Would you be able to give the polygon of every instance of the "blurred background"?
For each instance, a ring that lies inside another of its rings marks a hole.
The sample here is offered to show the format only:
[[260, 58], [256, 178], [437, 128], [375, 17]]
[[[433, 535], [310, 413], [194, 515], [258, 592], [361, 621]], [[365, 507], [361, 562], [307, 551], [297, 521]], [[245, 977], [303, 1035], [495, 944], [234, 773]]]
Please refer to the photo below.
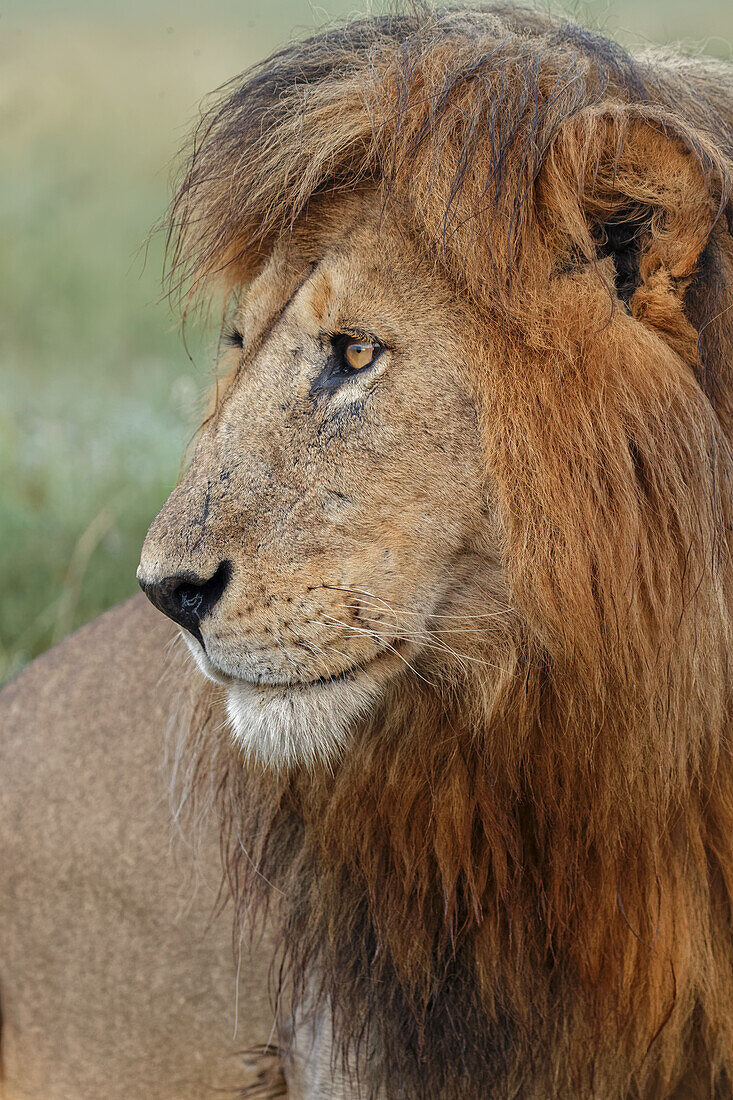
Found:
[[[136, 591], [135, 570], [144, 531], [178, 476], [182, 454], [196, 424], [201, 397], [211, 380], [213, 333], [187, 324], [186, 340], [161, 293], [162, 241], [155, 234], [146, 248], [143, 243], [168, 202], [171, 165], [195, 118], [202, 96], [289, 38], [358, 9], [338, 0], [317, 7], [302, 0], [206, 0], [125, 0], [0, 0], [0, 577], [0, 682], [81, 623]], [[573, 18], [619, 37], [628, 46], [685, 40], [694, 49], [730, 59], [733, 39], [732, 0], [571, 0], [561, 6]]]

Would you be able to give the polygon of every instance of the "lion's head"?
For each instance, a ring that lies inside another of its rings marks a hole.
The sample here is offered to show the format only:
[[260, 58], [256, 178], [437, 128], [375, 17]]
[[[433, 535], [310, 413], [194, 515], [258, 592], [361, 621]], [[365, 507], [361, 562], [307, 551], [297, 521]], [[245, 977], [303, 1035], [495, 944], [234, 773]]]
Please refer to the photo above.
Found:
[[647, 468], [677, 459], [674, 476], [699, 478], [695, 455], [670, 455], [674, 417], [695, 418], [695, 435], [718, 431], [703, 393], [714, 381], [697, 370], [697, 335], [684, 300], [728, 195], [727, 165], [703, 133], [692, 132], [667, 105], [637, 102], [641, 75], [600, 70], [569, 35], [552, 49], [531, 36], [503, 41], [496, 16], [453, 16], [416, 28], [407, 20], [368, 23], [285, 52], [235, 89], [208, 125], [178, 199], [174, 221], [198, 285], [216, 275], [239, 295], [222, 337], [223, 382], [187, 473], [152, 526], [144, 550], [139, 578], [155, 603], [180, 622], [202, 671], [226, 685], [232, 729], [249, 752], [274, 765], [329, 758], [395, 677], [449, 681], [477, 662], [490, 689], [492, 663], [504, 669], [517, 614], [531, 612], [533, 634], [559, 630], [570, 649], [606, 616], [602, 599], [634, 581], [645, 518], [640, 497]]
[[358, 1040], [381, 1003], [379, 1081], [418, 1081], [428, 1059], [438, 1095], [468, 1095], [466, 1081], [498, 1081], [514, 1096], [522, 1079], [521, 1036], [531, 1035], [538, 1087], [521, 1095], [614, 1095], [682, 1080], [680, 1051], [704, 1016], [713, 1078], [722, 1065], [728, 1025], [718, 1005], [733, 1001], [728, 949], [720, 946], [733, 867], [730, 837], [731, 431], [733, 252], [729, 231], [733, 106], [713, 65], [650, 57], [634, 62], [610, 42], [526, 11], [503, 9], [368, 19], [290, 47], [230, 87], [203, 127], [171, 217], [174, 270], [195, 292], [218, 281], [232, 303], [222, 341], [222, 380], [187, 473], [150, 529], [138, 576], [151, 599], [181, 625], [202, 672], [223, 687], [231, 732], [251, 760], [275, 766], [262, 787], [233, 784], [228, 811], [251, 839], [262, 881], [282, 883], [294, 901], [284, 934], [296, 973], [315, 963], [346, 1042]]
[[300, 763], [327, 758], [342, 746], [352, 723], [374, 705], [387, 683], [406, 672], [427, 678], [440, 674], [441, 657], [473, 637], [477, 587], [484, 591], [483, 622], [508, 602], [498, 569], [498, 547], [485, 494], [471, 334], [459, 295], [424, 256], [408, 225], [380, 209], [379, 197], [372, 190], [328, 204], [327, 218], [312, 217], [277, 244], [232, 313], [222, 340], [227, 374], [188, 471], [152, 527], [144, 549], [141, 578], [154, 601], [186, 627], [190, 647], [205, 674], [226, 685], [229, 713], [235, 735], [247, 750], [268, 763]]

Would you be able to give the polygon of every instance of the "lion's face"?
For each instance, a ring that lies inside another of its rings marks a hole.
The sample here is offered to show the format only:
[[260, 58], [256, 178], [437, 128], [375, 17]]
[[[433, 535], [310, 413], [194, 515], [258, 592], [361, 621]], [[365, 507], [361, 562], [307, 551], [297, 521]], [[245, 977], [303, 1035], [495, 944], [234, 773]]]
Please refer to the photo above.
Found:
[[297, 234], [276, 249], [235, 312], [223, 355], [226, 377], [215, 412], [203, 428], [190, 468], [153, 523], [143, 549], [138, 579], [156, 604], [187, 628], [183, 634], [202, 672], [226, 687], [228, 711], [235, 737], [250, 754], [277, 766], [327, 757], [342, 744], [352, 721], [376, 704], [386, 685], [402, 674], [435, 677], [467, 623], [466, 590], [497, 588], [483, 481], [483, 467], [471, 370], [460, 310], [429, 262], [368, 197], [342, 204], [318, 233]]

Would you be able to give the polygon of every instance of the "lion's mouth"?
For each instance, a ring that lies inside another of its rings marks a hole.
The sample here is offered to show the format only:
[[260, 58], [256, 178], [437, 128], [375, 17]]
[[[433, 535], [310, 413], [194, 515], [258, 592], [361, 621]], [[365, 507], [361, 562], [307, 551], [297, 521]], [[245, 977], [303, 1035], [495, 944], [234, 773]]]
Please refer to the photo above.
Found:
[[229, 687], [241, 686], [257, 692], [264, 696], [277, 693], [306, 693], [330, 688], [340, 684], [354, 683], [359, 679], [369, 677], [376, 670], [376, 666], [398, 661], [407, 663], [402, 651], [409, 646], [405, 639], [396, 639], [383, 643], [374, 655], [337, 671], [312, 678], [279, 676], [271, 671], [264, 673], [253, 670], [230, 672], [214, 660], [206, 648], [182, 632], [187, 644], [202, 672], [210, 679], [222, 686]]
[[239, 677], [240, 682], [244, 682], [255, 688], [278, 690], [308, 690], [356, 679], [357, 674], [374, 662], [370, 661], [353, 665], [333, 674], [310, 679], [286, 679], [280, 680], [264, 679], [260, 677]]
[[313, 678], [287, 678], [279, 679], [256, 676], [242, 676], [233, 678], [233, 682], [245, 683], [249, 686], [264, 691], [307, 692], [331, 687], [340, 684], [354, 682], [361, 677], [370, 675], [378, 665], [387, 663], [391, 659], [404, 660], [401, 652], [407, 644], [404, 639], [396, 639], [383, 646], [372, 656], [336, 672]]

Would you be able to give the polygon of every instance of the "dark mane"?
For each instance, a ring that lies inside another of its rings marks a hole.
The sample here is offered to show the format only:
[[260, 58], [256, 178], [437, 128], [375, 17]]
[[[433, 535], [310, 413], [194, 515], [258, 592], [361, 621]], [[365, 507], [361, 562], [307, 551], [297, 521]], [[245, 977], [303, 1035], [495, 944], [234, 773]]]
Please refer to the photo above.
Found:
[[510, 265], [521, 261], [523, 211], [533, 201], [533, 186], [550, 145], [566, 121], [602, 102], [630, 104], [687, 144], [706, 172], [720, 172], [733, 151], [733, 92], [721, 83], [719, 64], [699, 58], [679, 66], [671, 60], [634, 59], [616, 43], [573, 24], [556, 20], [527, 8], [500, 5], [488, 7], [418, 8], [414, 13], [361, 19], [288, 46], [226, 85], [196, 131], [190, 162], [173, 204], [169, 225], [172, 282], [198, 289], [217, 274], [230, 282], [249, 277], [275, 240], [321, 196], [334, 196], [367, 181], [381, 186], [385, 198], [409, 203], [433, 248], [460, 251], [502, 210]]
[[[224, 862], [239, 914], [267, 906], [276, 887], [284, 973], [294, 992], [294, 1011], [332, 1013], [335, 1058], [356, 1067], [368, 1095], [480, 1100], [493, 1081], [497, 1098], [683, 1096], [686, 1052], [710, 1065], [710, 1096], [733, 1088], [733, 764], [731, 760], [731, 439], [733, 435], [733, 250], [729, 228], [733, 147], [733, 81], [716, 62], [650, 53], [636, 59], [599, 35], [526, 8], [429, 8], [360, 20], [291, 45], [229, 84], [202, 123], [170, 217], [171, 280], [195, 294], [219, 283], [227, 290], [253, 277], [277, 240], [297, 223], [325, 218], [335, 198], [363, 187], [375, 189], [459, 290], [477, 332], [489, 334], [499, 366], [486, 366], [486, 464], [503, 522], [503, 564], [523, 625], [502, 639], [500, 684], [489, 693], [478, 672], [455, 672], [457, 689], [443, 695], [418, 682], [400, 685], [354, 733], [354, 744], [333, 775], [297, 775], [284, 781], [245, 770], [230, 748], [213, 696], [196, 690], [181, 725], [176, 786], [190, 807], [216, 805], [222, 816]], [[609, 317], [638, 319], [634, 340], [618, 340]], [[646, 170], [658, 139], [668, 157]]]

